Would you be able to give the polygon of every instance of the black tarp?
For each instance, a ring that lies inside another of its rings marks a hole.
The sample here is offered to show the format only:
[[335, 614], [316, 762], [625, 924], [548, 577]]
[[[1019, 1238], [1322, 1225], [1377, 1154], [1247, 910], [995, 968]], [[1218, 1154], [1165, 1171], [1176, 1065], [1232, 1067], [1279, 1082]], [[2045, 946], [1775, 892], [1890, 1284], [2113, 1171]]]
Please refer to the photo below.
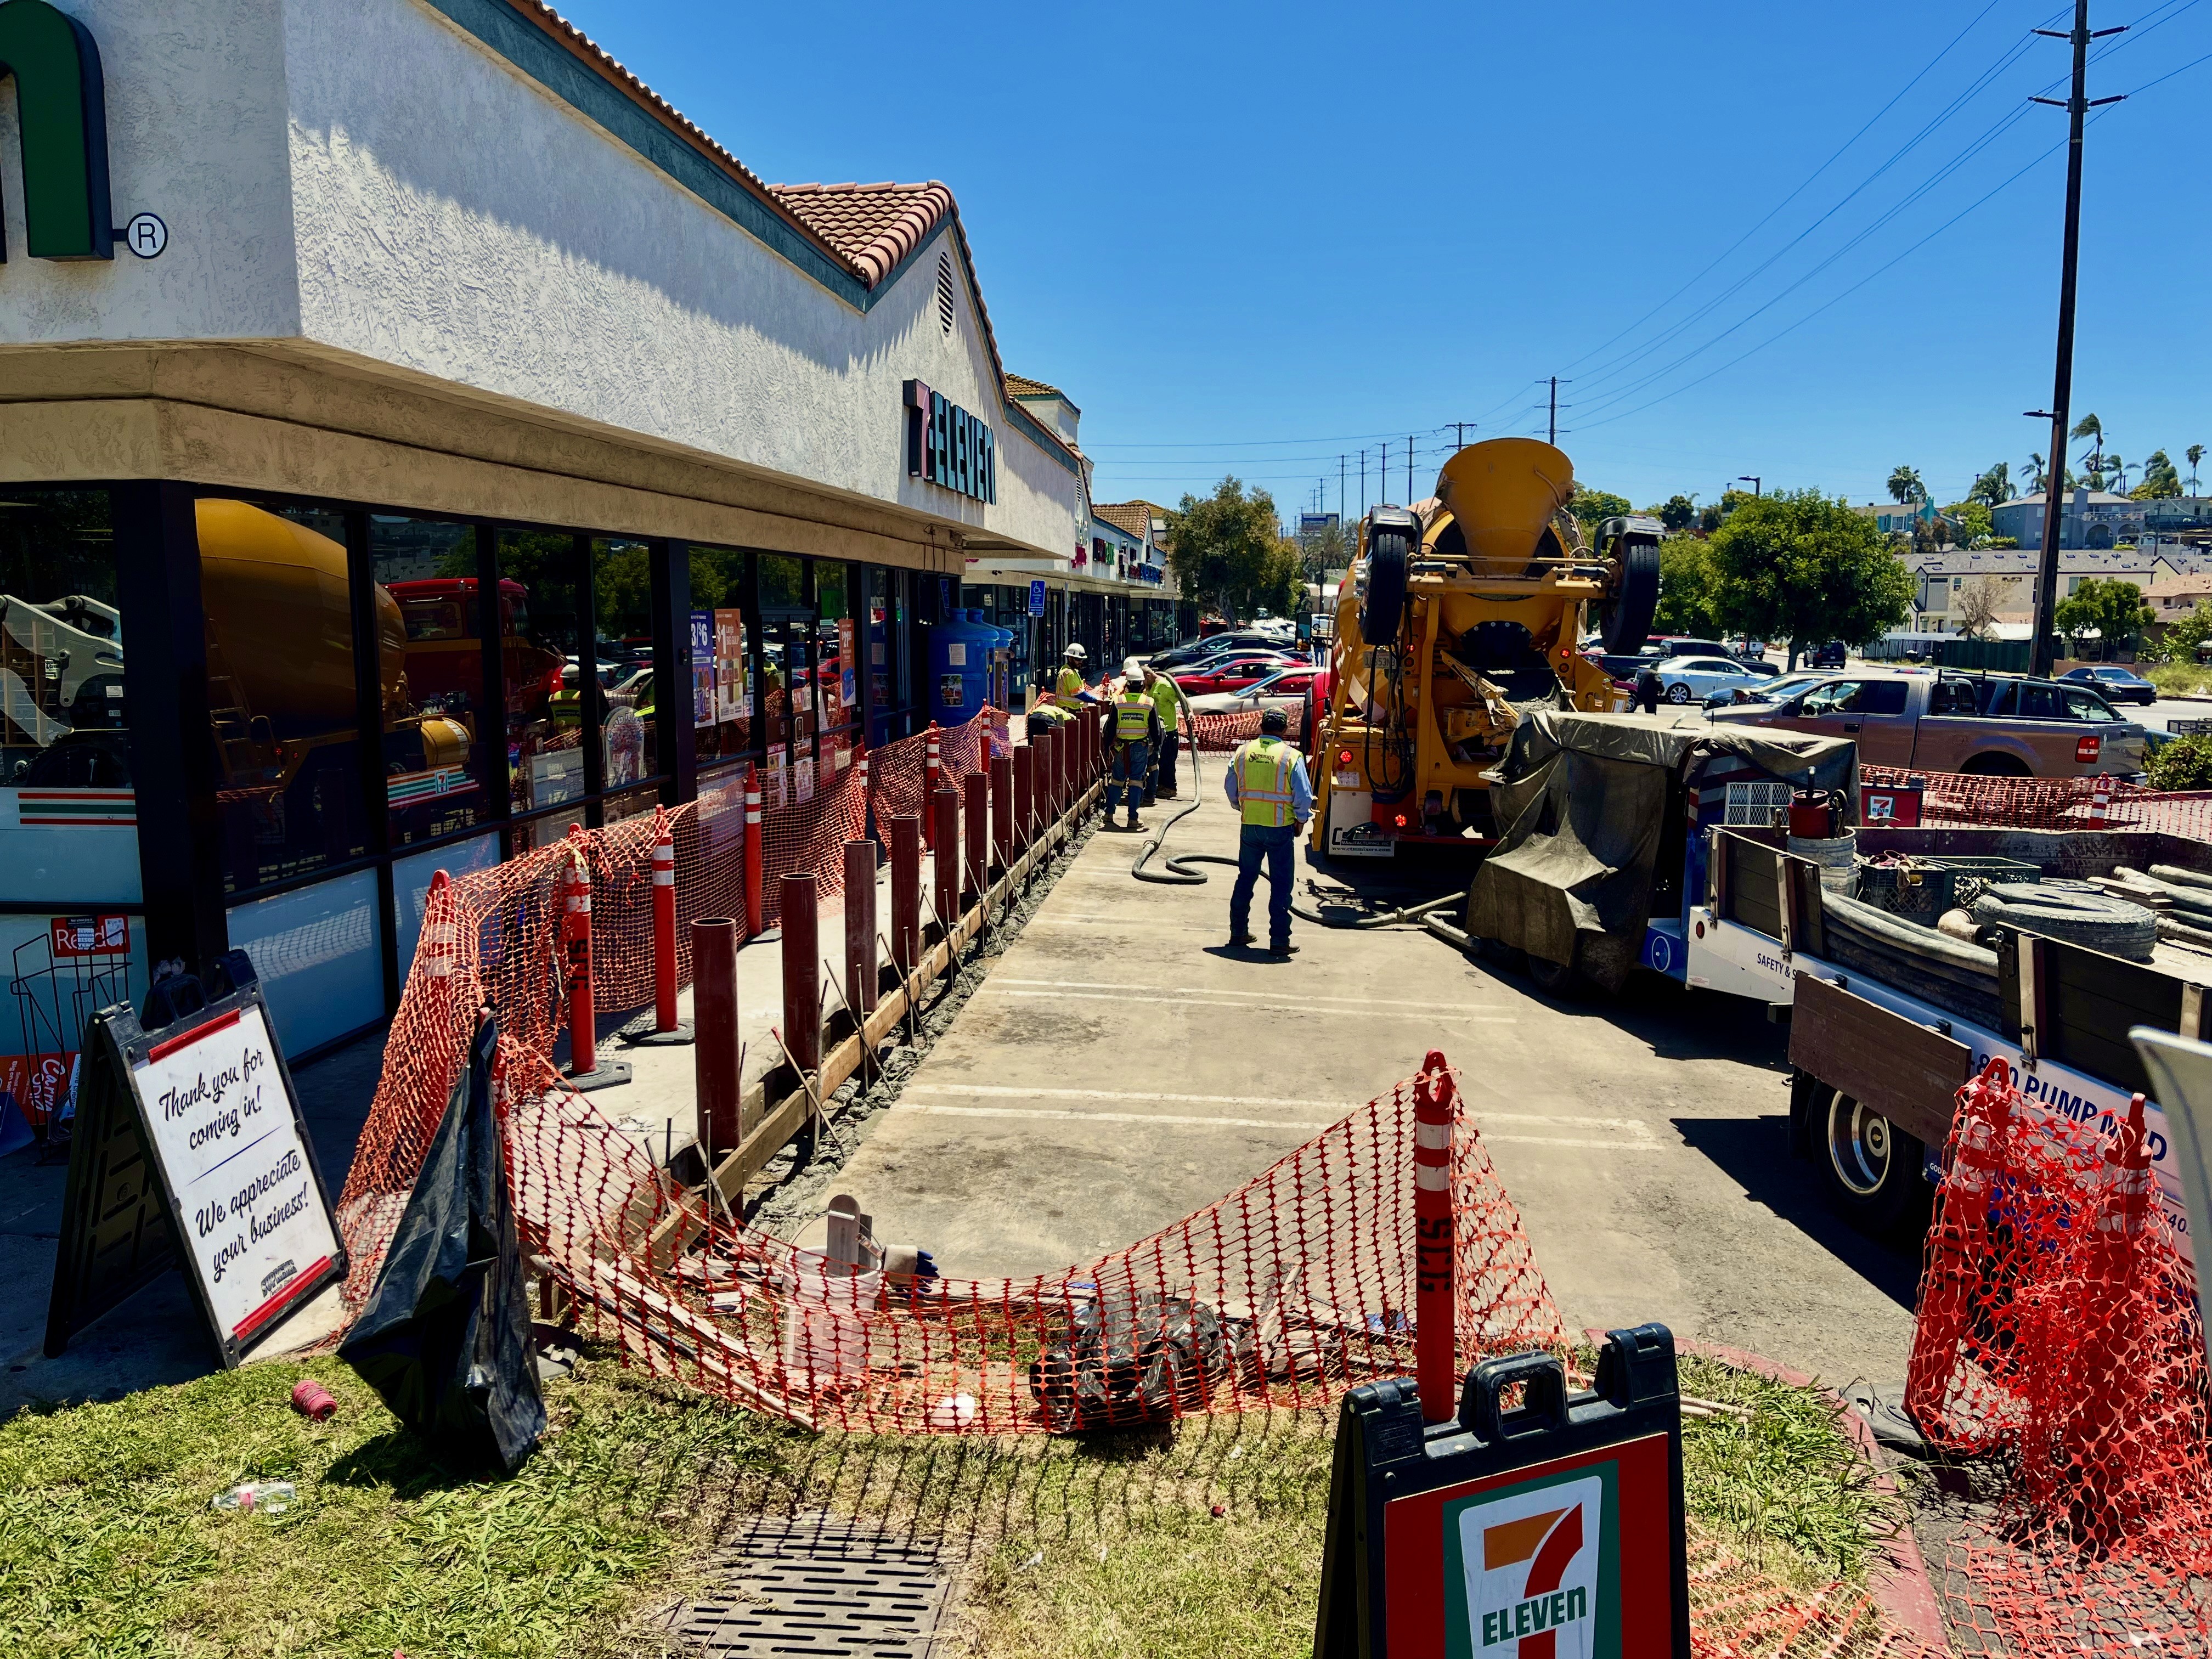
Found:
[[1572, 966], [1608, 989], [1617, 988], [1640, 953], [1649, 913], [1656, 858], [1669, 811], [1682, 811], [1682, 786], [1711, 758], [1729, 755], [1757, 769], [1729, 776], [1784, 780], [1801, 787], [1841, 791], [1856, 817], [1856, 745], [1845, 739], [1712, 723], [1701, 714], [1591, 714], [1543, 709], [1522, 720], [1504, 758], [1489, 774], [1492, 810], [1505, 832], [1470, 886], [1467, 919], [1468, 933], [1515, 945], [1545, 961]]
[[528, 1296], [491, 1096], [496, 1024], [483, 1018], [396, 1231], [371, 1297], [338, 1352], [379, 1394], [404, 1425], [434, 1440], [458, 1460], [491, 1461], [511, 1473], [530, 1455], [547, 1423], [532, 1348]]

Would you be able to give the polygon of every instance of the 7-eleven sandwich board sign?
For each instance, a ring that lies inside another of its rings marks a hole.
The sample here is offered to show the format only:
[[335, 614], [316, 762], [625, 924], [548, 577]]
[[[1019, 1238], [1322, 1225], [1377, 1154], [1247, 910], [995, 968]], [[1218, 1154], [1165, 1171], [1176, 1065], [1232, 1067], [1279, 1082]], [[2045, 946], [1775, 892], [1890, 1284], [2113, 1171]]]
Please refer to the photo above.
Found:
[[[1468, 1376], [1460, 1415], [1425, 1425], [1410, 1382], [1370, 1384], [1348, 1396], [1340, 1419], [1316, 1648], [1318, 1659], [1687, 1659], [1689, 1644], [1679, 1427], [1671, 1339], [1660, 1326], [1610, 1334], [1594, 1392], [1570, 1396], [1559, 1361], [1543, 1352], [1486, 1363]], [[1524, 1403], [1500, 1409], [1510, 1392]]]

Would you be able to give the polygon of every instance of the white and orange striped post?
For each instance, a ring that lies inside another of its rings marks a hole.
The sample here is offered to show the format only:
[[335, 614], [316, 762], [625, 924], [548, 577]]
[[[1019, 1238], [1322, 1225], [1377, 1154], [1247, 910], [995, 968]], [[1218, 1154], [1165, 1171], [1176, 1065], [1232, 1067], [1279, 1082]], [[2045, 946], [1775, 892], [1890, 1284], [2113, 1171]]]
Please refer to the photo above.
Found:
[[655, 982], [655, 1030], [672, 1034], [678, 1029], [675, 851], [672, 827], [665, 807], [658, 807], [655, 815], [655, 838], [652, 854], [652, 871]]
[[564, 911], [564, 947], [567, 959], [571, 1070], [579, 1075], [596, 1071], [596, 1039], [591, 950], [591, 888], [588, 866], [580, 851], [572, 848]]
[[1442, 1053], [1430, 1050], [1414, 1085], [1416, 1138], [1414, 1150], [1416, 1249], [1416, 1379], [1424, 1421], [1446, 1422], [1457, 1413], [1459, 1384], [1455, 1334], [1455, 1233], [1450, 1191], [1451, 1144], [1458, 1103], [1455, 1087]]
[[763, 931], [763, 860], [762, 795], [757, 767], [748, 763], [744, 788], [744, 867], [746, 936], [756, 937]]
[[2112, 792], [2113, 780], [2107, 775], [2100, 774], [2095, 780], [2089, 815], [2089, 827], [2094, 830], [2103, 830], [2106, 825]]
[[933, 848], [935, 840], [933, 806], [939, 784], [940, 772], [940, 735], [939, 725], [933, 720], [926, 732], [925, 805], [921, 817], [924, 849]]

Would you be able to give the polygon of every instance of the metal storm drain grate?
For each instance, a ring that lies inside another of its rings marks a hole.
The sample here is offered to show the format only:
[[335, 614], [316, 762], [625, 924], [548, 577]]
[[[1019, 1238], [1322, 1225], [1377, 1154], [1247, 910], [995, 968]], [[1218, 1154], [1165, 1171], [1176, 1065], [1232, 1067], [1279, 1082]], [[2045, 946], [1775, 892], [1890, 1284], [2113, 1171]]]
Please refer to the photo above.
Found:
[[893, 1535], [869, 1523], [817, 1514], [761, 1517], [711, 1559], [712, 1588], [676, 1614], [672, 1627], [706, 1654], [745, 1656], [837, 1656], [839, 1659], [927, 1659], [946, 1600], [950, 1580], [935, 1540]]

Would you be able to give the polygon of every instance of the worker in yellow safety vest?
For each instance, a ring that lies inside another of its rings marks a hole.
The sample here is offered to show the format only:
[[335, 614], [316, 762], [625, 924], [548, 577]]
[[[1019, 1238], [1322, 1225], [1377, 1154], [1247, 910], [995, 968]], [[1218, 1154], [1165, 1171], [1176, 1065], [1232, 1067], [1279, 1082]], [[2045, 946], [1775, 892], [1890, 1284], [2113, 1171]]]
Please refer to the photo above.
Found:
[[1066, 648], [1063, 665], [1059, 672], [1054, 698], [1058, 706], [1072, 711], [1096, 700], [1087, 691], [1085, 676], [1087, 653], [1080, 642], [1071, 642]]
[[1269, 956], [1285, 960], [1298, 948], [1289, 940], [1296, 842], [1313, 808], [1312, 790], [1303, 756], [1285, 740], [1289, 718], [1284, 710], [1270, 708], [1261, 715], [1261, 735], [1234, 750], [1225, 771], [1225, 793], [1242, 817], [1237, 873], [1231, 900], [1231, 946], [1249, 945], [1250, 903], [1263, 863], [1268, 877]]
[[1176, 768], [1179, 743], [1178, 723], [1187, 700], [1175, 680], [1146, 665], [1142, 671], [1144, 684], [1155, 705], [1160, 723], [1155, 739], [1152, 772], [1148, 781], [1145, 803], [1149, 807], [1158, 798], [1179, 799]]
[[1073, 717], [1068, 711], [1050, 702], [1042, 702], [1029, 711], [1025, 718], [1025, 734], [1033, 741], [1047, 732], [1066, 726]]
[[1114, 704], [1112, 779], [1108, 795], [1107, 823], [1111, 828], [1113, 814], [1120, 799], [1127, 799], [1127, 830], [1134, 830], [1143, 828], [1138, 818], [1139, 798], [1144, 793], [1149, 769], [1148, 757], [1158, 718], [1155, 703], [1146, 691], [1141, 671], [1127, 672]]

